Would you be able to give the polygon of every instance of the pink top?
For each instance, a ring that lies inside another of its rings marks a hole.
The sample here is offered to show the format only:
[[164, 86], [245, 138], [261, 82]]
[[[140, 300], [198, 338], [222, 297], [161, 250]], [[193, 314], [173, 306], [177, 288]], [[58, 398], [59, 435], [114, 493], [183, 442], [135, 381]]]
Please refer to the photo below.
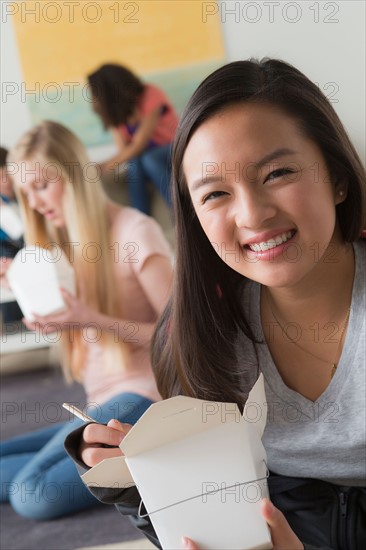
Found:
[[[123, 319], [139, 322], [154, 322], [157, 316], [140, 283], [140, 274], [146, 260], [156, 254], [171, 258], [171, 250], [158, 223], [153, 219], [134, 209], [127, 207], [122, 207], [114, 220], [111, 232], [111, 247], [113, 251], [116, 282], [119, 291], [120, 303]], [[137, 393], [153, 400], [161, 399], [157, 389], [150, 362], [150, 346], [126, 345], [126, 362], [122, 368], [107, 366], [103, 354], [103, 346], [97, 341], [93, 342], [92, 328], [88, 328], [88, 340], [86, 344], [86, 363], [83, 374], [83, 382], [89, 403], [104, 403], [115, 395], [125, 392]], [[131, 339], [138, 339], [138, 333], [135, 326], [131, 324]], [[118, 337], [117, 326], [115, 335]]]
[[[168, 144], [173, 141], [178, 124], [178, 117], [171, 103], [163, 91], [159, 88], [150, 84], [146, 84], [138, 105], [138, 110], [139, 114], [142, 118], [149, 114], [158, 107], [161, 106], [161, 115], [157, 124], [152, 134], [148, 147]], [[122, 124], [119, 128], [124, 138], [129, 142], [137, 129], [138, 125], [132, 126]]]

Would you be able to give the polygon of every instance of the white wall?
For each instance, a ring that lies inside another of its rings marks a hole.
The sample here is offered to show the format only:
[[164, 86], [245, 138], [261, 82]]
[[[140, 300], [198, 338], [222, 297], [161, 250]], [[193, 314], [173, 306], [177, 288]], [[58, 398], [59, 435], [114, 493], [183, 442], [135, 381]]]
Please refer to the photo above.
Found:
[[[212, 12], [216, 10], [221, 19], [224, 39], [228, 60], [267, 56], [280, 58], [294, 64], [320, 86], [332, 101], [334, 106], [347, 128], [362, 158], [365, 159], [365, 51], [365, 5], [363, 1], [344, 0], [336, 2], [320, 1], [249, 1], [219, 0], [218, 6], [212, 1], [202, 1], [202, 18], [212, 17]], [[11, 147], [19, 137], [31, 124], [29, 112], [19, 93], [4, 96], [5, 86], [21, 87], [22, 75], [11, 19], [3, 16], [1, 21], [1, 48], [0, 53], [2, 86], [0, 140], [2, 145]], [[110, 152], [110, 146], [89, 151], [93, 160], [99, 160]], [[3, 15], [5, 3], [1, 1], [1, 9]]]
[[[24, 85], [21, 66], [12, 19], [7, 10], [6, 5], [11, 3], [8, 1], [0, 1], [0, 19], [1, 23], [0, 44], [0, 66], [1, 88], [0, 119], [0, 144], [7, 148], [11, 148], [25, 131], [32, 127], [32, 122], [30, 112], [27, 106], [22, 89]], [[115, 149], [113, 145], [99, 146], [89, 150], [89, 154], [93, 161], [99, 161], [114, 153]]]
[[332, 2], [299, 1], [295, 2], [282, 1], [240, 2], [219, 0], [219, 9], [228, 59], [232, 61], [252, 57], [276, 57], [293, 64], [319, 85], [332, 103], [352, 138], [361, 157], [365, 162], [365, 75], [366, 71], [365, 20], [365, 2], [356, 0]]
[[0, 7], [1, 13], [0, 54], [1, 95], [0, 142], [2, 146], [11, 147], [24, 131], [31, 127], [31, 120], [30, 113], [24, 101], [22, 103], [20, 89], [22, 78], [22, 74], [15, 37], [14, 31], [11, 18], [5, 18], [4, 7], [2, 3]]

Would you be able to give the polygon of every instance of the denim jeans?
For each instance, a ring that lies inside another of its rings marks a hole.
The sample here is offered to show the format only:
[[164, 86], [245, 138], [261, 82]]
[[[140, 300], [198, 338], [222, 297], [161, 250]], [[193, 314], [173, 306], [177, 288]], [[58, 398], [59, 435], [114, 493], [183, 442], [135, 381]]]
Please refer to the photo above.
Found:
[[[80, 478], [75, 465], [64, 449], [64, 440], [69, 433], [84, 423], [80, 420], [72, 417], [69, 422], [56, 424], [0, 443], [0, 458], [1, 502], [10, 502], [17, 513], [30, 519], [43, 520], [56, 518], [82, 510], [100, 505], [99, 501], [89, 492]], [[88, 408], [86, 413], [101, 423], [107, 423], [109, 419], [116, 418], [123, 422], [134, 424], [152, 403], [148, 398], [132, 393], [124, 393], [116, 396], [102, 405]]]
[[147, 181], [151, 181], [169, 206], [171, 205], [170, 188], [170, 162], [171, 144], [159, 146], [148, 149], [138, 156], [128, 162], [128, 177], [127, 175], [129, 197], [131, 206], [147, 214], [150, 214], [149, 194], [146, 185]]

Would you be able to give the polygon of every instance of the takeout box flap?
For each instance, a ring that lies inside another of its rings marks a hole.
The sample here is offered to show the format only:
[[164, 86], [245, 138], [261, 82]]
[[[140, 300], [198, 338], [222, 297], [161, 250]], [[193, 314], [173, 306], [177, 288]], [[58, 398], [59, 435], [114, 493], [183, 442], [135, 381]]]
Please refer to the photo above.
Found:
[[[212, 402], [184, 396], [177, 396], [166, 400], [155, 403], [146, 411], [120, 444], [121, 451], [129, 457], [149, 450], [206, 431], [227, 423], [240, 421], [240, 412], [237, 406], [232, 403]], [[263, 375], [261, 374], [249, 394], [243, 413], [244, 420], [249, 419], [250, 423], [254, 424], [260, 438], [263, 434], [266, 422], [267, 409]], [[252, 411], [254, 406], [258, 410], [254, 419]]]
[[86, 485], [90, 487], [119, 488], [124, 489], [135, 485], [128, 467], [125, 461], [125, 456], [116, 457], [105, 459], [82, 475], [81, 478]]
[[[152, 404], [142, 416], [121, 443], [120, 448], [127, 457], [133, 456], [164, 445], [214, 428], [222, 424], [221, 406], [225, 404], [206, 401], [184, 396], [178, 396]], [[227, 418], [228, 422], [240, 420], [240, 411], [236, 405], [229, 404], [233, 413]]]

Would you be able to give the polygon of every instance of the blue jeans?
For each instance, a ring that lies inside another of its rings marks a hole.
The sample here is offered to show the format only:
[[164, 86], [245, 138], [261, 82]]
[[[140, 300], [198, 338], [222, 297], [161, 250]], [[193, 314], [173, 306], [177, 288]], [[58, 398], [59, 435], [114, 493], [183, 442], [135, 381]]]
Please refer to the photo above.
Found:
[[[24, 517], [37, 520], [48, 520], [100, 505], [99, 501], [89, 492], [80, 478], [75, 465], [64, 449], [64, 440], [69, 433], [84, 423], [80, 420], [72, 417], [69, 422], [56, 424], [0, 443], [1, 502], [10, 502], [16, 512]], [[102, 405], [88, 408], [86, 412], [100, 423], [107, 423], [109, 419], [116, 418], [123, 422], [134, 424], [152, 403], [148, 398], [132, 393], [124, 393], [116, 396]]]
[[148, 190], [146, 186], [147, 181], [151, 181], [167, 203], [169, 207], [171, 206], [170, 187], [170, 162], [171, 144], [161, 146], [157, 146], [146, 150], [141, 154], [128, 162], [128, 174], [127, 178], [129, 197], [131, 206], [138, 209], [146, 214], [150, 214], [150, 207]]

